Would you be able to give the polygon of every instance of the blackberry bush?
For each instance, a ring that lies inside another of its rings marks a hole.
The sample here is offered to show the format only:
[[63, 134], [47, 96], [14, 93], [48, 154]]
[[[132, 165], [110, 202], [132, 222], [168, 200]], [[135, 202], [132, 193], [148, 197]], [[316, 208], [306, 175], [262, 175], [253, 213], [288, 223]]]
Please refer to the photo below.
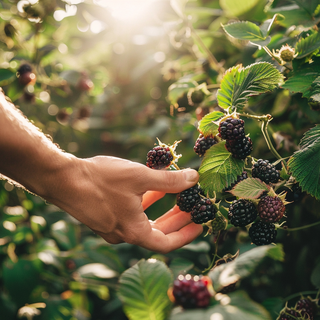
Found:
[[183, 191], [177, 195], [177, 205], [179, 206], [180, 210], [187, 212], [191, 212], [196, 203], [200, 201], [201, 197], [202, 191], [199, 184], [196, 185], [188, 189]]
[[252, 167], [252, 177], [257, 178], [258, 178], [268, 184], [271, 183], [277, 183], [280, 177], [280, 172], [276, 169], [274, 165], [268, 162], [270, 161], [267, 160], [259, 159]]
[[208, 287], [210, 280], [206, 277], [193, 276], [189, 274], [185, 275], [179, 275], [177, 279], [173, 282], [172, 294], [174, 298], [175, 303], [181, 306], [185, 309], [204, 308], [208, 306], [210, 302], [211, 295], [208, 289]]
[[270, 244], [275, 241], [277, 233], [276, 228], [275, 230], [275, 225], [271, 223], [267, 223], [259, 220], [259, 221], [253, 223], [250, 228], [249, 231], [249, 238], [250, 236], [252, 242], [257, 245], [257, 246]]
[[243, 138], [235, 140], [227, 140], [225, 145], [227, 150], [232, 154], [232, 156], [238, 159], [244, 159], [251, 154], [251, 153], [253, 149], [252, 145], [252, 141], [250, 137], [243, 137]]
[[191, 220], [197, 224], [202, 224], [214, 219], [216, 214], [217, 210], [216, 206], [213, 204], [209, 198], [201, 198], [195, 205], [192, 210], [191, 213]]
[[268, 222], [273, 223], [278, 221], [283, 217], [285, 210], [285, 206], [282, 201], [278, 196], [272, 196], [266, 195], [261, 198], [258, 204], [258, 213], [260, 217], [264, 222]]
[[233, 201], [229, 208], [228, 217], [230, 221], [234, 226], [243, 227], [253, 222], [257, 217], [257, 211], [256, 207], [253, 202], [250, 201], [245, 199], [241, 199]]
[[229, 191], [240, 182], [248, 178], [248, 175], [246, 171], [243, 171], [242, 174], [237, 177], [237, 180], [228, 187], [222, 190], [225, 192], [225, 191]]
[[207, 150], [212, 146], [216, 144], [217, 142], [213, 136], [209, 136], [205, 137], [201, 134], [200, 134], [195, 143], [194, 148], [193, 148], [195, 153], [199, 155], [200, 157], [204, 155]]
[[228, 141], [242, 139], [245, 137], [244, 123], [245, 122], [241, 119], [236, 118], [230, 117], [220, 122], [218, 130], [219, 130], [219, 134], [221, 138]]

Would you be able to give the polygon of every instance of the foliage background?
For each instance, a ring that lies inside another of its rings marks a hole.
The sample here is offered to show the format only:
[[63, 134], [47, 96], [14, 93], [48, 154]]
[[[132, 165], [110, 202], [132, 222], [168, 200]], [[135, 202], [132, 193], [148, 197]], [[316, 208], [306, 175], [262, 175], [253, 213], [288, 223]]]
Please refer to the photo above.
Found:
[[[285, 43], [294, 43], [295, 36], [319, 23], [319, 11], [314, 19], [302, 13], [301, 8], [317, 6], [317, 1], [212, 0], [182, 1], [151, 1], [140, 19], [132, 19], [126, 13], [126, 5], [132, 10], [128, 3], [123, 5], [118, 17], [112, 16], [112, 10], [98, 6], [100, 1], [71, 2], [59, 0], [42, 0], [26, 9], [22, 10], [23, 1], [1, 0], [0, 8], [0, 85], [23, 113], [65, 150], [81, 157], [89, 157], [99, 154], [117, 156], [144, 163], [146, 155], [159, 137], [162, 142], [170, 143], [182, 139], [177, 151], [183, 155], [178, 166], [198, 168], [201, 161], [192, 149], [198, 135], [197, 126], [202, 116], [210, 111], [219, 110], [215, 97], [215, 87], [222, 75], [222, 71], [241, 63], [245, 66], [260, 61], [272, 62], [268, 55], [246, 41], [239, 41], [227, 36], [221, 25], [238, 19], [253, 21], [258, 24], [278, 13], [284, 16], [273, 27], [270, 48], [278, 49]], [[166, 255], [159, 255], [128, 244], [108, 245], [98, 238], [88, 229], [57, 208], [2, 181], [0, 193], [1, 220], [0, 231], [0, 288], [0, 309], [4, 318], [8, 320], [20, 317], [40, 319], [127, 319], [122, 302], [117, 294], [119, 276], [142, 259], [156, 258], [170, 267], [171, 278], [183, 271], [199, 273], [208, 267], [215, 249], [214, 236], [200, 237], [192, 244]], [[261, 258], [248, 277], [244, 277], [239, 289], [248, 292], [248, 307], [243, 316], [255, 319], [275, 319], [287, 300], [290, 306], [303, 294], [314, 298], [320, 285], [319, 264], [319, 226], [292, 232], [278, 230], [277, 242], [283, 245], [284, 259]], [[250, 98], [248, 111], [258, 114], [272, 113], [273, 119], [269, 128], [278, 151], [283, 157], [287, 157], [297, 150], [302, 135], [319, 121], [319, 111], [312, 110], [301, 94], [278, 89], [270, 93]], [[318, 202], [310, 195], [288, 192], [288, 199], [294, 203], [287, 205], [287, 227], [294, 228], [315, 223], [320, 217]], [[185, 95], [180, 100], [174, 91], [168, 96], [168, 88], [183, 76], [187, 81], [208, 82], [213, 89], [209, 98], [199, 105], [190, 105]], [[230, 228], [217, 243], [219, 255], [250, 252], [255, 246], [251, 244], [245, 230]], [[254, 143], [253, 157], [274, 160], [256, 122], [248, 118], [245, 125]], [[16, 73], [22, 63], [31, 63], [38, 80], [31, 86], [20, 86]], [[150, 219], [154, 219], [175, 203], [175, 195], [168, 195], [147, 211]], [[182, 312], [183, 319], [205, 317], [204, 312]], [[84, 78], [93, 82], [91, 91], [79, 86], [79, 80]], [[235, 293], [235, 307], [240, 308], [246, 299], [238, 301]], [[208, 50], [220, 64], [213, 65]], [[253, 300], [259, 304], [259, 309], [254, 309]], [[62, 12], [69, 14], [60, 21]], [[188, 25], [182, 18], [188, 16]], [[172, 309], [170, 302], [164, 308]], [[172, 319], [180, 317], [173, 312]]]

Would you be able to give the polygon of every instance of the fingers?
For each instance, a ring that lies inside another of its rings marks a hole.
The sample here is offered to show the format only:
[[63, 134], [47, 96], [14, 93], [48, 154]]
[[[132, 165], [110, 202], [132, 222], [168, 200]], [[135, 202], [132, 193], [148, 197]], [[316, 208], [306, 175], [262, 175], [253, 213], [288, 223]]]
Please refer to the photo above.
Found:
[[192, 169], [179, 170], [175, 171], [157, 170], [151, 169], [146, 167], [145, 169], [143, 180], [143, 186], [146, 192], [148, 190], [161, 191], [167, 193], [178, 193], [189, 188], [193, 186], [198, 182], [199, 176], [197, 171]]
[[163, 197], [164, 197], [165, 193], [166, 192], [156, 191], [147, 191], [143, 196], [142, 205], [144, 210], [157, 201]]

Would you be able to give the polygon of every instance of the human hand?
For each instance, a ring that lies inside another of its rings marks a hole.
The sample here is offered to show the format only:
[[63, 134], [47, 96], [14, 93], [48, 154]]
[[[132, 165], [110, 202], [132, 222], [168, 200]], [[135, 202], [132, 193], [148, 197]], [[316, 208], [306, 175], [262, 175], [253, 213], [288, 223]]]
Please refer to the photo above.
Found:
[[74, 163], [69, 171], [64, 170], [64, 176], [55, 176], [55, 183], [50, 190], [50, 194], [43, 197], [61, 208], [85, 224], [108, 242], [114, 244], [124, 242], [131, 243], [156, 252], [166, 253], [181, 247], [195, 239], [203, 230], [202, 226], [191, 222], [190, 213], [183, 212], [176, 206], [154, 221], [150, 221], [143, 211], [167, 193], [177, 193], [189, 188], [198, 182], [198, 173], [194, 170], [189, 169], [176, 171], [157, 170], [151, 169], [141, 164], [118, 158], [103, 156], [99, 156], [88, 159], [73, 158]]

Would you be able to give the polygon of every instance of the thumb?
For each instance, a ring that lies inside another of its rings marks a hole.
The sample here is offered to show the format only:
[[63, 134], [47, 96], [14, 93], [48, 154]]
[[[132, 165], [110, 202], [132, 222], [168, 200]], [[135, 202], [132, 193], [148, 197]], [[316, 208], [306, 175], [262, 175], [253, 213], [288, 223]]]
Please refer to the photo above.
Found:
[[161, 191], [167, 193], [178, 193], [191, 187], [197, 184], [199, 177], [198, 171], [191, 169], [187, 169], [175, 171], [158, 170], [147, 168], [148, 169], [146, 173], [147, 175], [146, 179], [144, 179], [144, 183], [145, 191], [150, 190], [157, 191]]

